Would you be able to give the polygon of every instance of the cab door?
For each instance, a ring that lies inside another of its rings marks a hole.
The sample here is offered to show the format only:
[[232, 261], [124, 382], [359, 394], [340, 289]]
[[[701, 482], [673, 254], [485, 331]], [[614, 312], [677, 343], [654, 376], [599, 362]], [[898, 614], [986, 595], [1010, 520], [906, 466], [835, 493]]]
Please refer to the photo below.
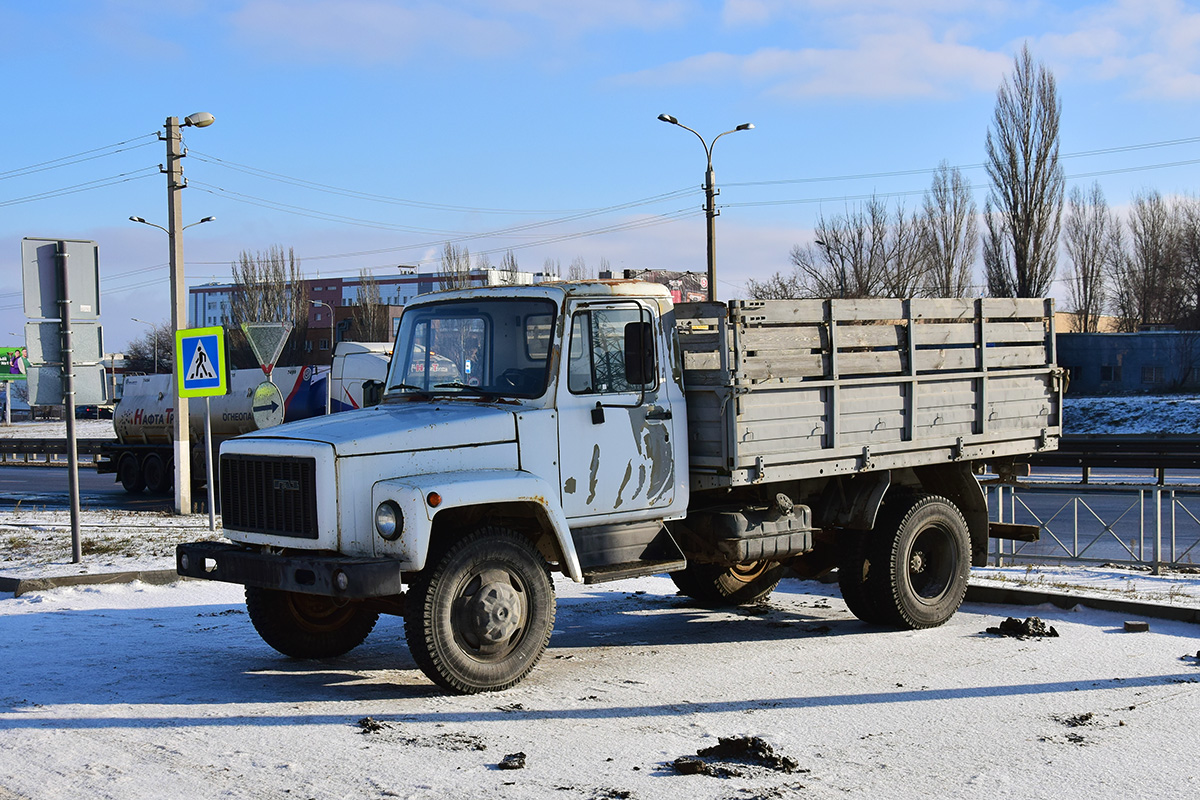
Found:
[[634, 300], [603, 302], [578, 302], [568, 307], [564, 378], [558, 382], [559, 444], [562, 507], [572, 522], [616, 522], [664, 516], [677, 497], [673, 418], [669, 377], [663, 369], [665, 355], [657, 309]]

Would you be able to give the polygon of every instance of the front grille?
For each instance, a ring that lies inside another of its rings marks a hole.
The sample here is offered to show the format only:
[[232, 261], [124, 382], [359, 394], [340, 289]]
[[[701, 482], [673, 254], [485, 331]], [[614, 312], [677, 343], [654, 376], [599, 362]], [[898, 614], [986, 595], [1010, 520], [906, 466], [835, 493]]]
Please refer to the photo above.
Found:
[[315, 481], [315, 458], [306, 458], [228, 454], [221, 457], [220, 479], [222, 521], [226, 529], [307, 539], [318, 539]]

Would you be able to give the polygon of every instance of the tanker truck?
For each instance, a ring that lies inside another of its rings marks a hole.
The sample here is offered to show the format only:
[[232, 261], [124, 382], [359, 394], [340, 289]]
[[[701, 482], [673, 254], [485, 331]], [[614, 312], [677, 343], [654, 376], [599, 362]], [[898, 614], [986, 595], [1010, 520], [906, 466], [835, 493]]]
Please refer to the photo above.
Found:
[[[340, 342], [336, 347], [331, 368], [325, 370], [310, 366], [274, 368], [269, 382], [260, 369], [231, 370], [229, 377], [229, 390], [226, 395], [209, 398], [214, 449], [235, 436], [326, 413], [327, 383], [329, 408], [335, 412], [373, 405], [379, 401], [391, 348], [389, 343]], [[103, 447], [95, 460], [98, 474], [113, 474], [127, 492], [169, 493], [173, 486], [173, 438], [174, 416], [172, 383], [174, 374], [132, 375], [125, 377], [122, 398], [114, 409], [113, 419], [116, 441]], [[192, 475], [202, 482], [206, 472], [204, 445], [205, 402], [196, 400], [189, 403], [189, 438], [191, 442]]]

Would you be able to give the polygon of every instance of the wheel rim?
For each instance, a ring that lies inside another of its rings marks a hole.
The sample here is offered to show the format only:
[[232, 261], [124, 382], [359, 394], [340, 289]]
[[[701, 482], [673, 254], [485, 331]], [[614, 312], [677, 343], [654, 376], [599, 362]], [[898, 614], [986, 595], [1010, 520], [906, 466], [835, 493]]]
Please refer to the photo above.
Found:
[[748, 584], [754, 581], [760, 577], [772, 566], [772, 562], [764, 560], [742, 564], [738, 564], [731, 568], [728, 573], [729, 577], [743, 584]]
[[958, 545], [951, 531], [946, 527], [934, 524], [924, 528], [914, 539], [906, 560], [906, 570], [909, 583], [915, 596], [923, 602], [933, 603], [945, 596], [953, 581], [958, 562]]
[[356, 610], [348, 604], [340, 605], [328, 598], [315, 595], [297, 594], [289, 594], [289, 606], [295, 620], [306, 629], [314, 633], [329, 633], [342, 629]]
[[482, 661], [496, 661], [504, 659], [518, 647], [526, 629], [529, 611], [527, 591], [519, 577], [507, 569], [493, 565], [482, 567], [469, 573], [459, 585], [452, 604], [452, 625], [457, 643], [467, 655]]

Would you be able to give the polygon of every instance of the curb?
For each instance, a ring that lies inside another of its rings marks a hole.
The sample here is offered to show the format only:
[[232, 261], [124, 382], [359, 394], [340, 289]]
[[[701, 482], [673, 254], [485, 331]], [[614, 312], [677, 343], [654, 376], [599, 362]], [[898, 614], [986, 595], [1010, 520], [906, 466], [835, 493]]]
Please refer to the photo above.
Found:
[[72, 575], [55, 577], [23, 579], [0, 577], [0, 592], [12, 592], [15, 598], [30, 592], [70, 586], [119, 584], [139, 581], [154, 585], [165, 585], [184, 579], [173, 569], [107, 573]]
[[1005, 587], [969, 585], [964, 602], [1001, 605], [1038, 605], [1051, 604], [1062, 609], [1070, 609], [1076, 606], [1082, 606], [1096, 610], [1119, 612], [1129, 615], [1200, 624], [1200, 608], [1184, 607], [1099, 597], [1080, 596], [1063, 593]]

